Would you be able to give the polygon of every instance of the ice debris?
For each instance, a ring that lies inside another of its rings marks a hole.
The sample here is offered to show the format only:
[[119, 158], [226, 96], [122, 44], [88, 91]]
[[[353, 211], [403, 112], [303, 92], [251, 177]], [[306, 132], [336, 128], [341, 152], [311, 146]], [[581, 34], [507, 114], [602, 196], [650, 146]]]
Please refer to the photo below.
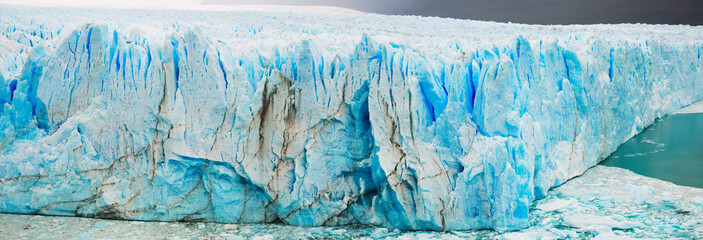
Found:
[[552, 211], [560, 209], [568, 206], [574, 202], [576, 202], [574, 200], [570, 199], [557, 199], [550, 202], [543, 203], [537, 206], [537, 208], [543, 211]]
[[563, 216], [564, 225], [568, 227], [583, 229], [594, 227], [605, 227], [609, 229], [615, 229], [626, 230], [634, 228], [640, 228], [644, 226], [639, 223], [628, 221], [621, 217], [601, 216], [594, 215], [590, 214], [574, 214], [574, 215]]

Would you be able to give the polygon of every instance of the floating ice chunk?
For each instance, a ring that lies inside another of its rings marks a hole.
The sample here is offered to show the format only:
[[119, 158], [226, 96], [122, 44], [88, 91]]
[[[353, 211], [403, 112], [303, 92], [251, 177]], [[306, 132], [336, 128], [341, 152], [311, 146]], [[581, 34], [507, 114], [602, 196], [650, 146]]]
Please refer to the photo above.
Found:
[[594, 226], [602, 226], [614, 229], [620, 229], [624, 230], [642, 227], [642, 224], [630, 221], [624, 219], [620, 219], [616, 220], [615, 218], [608, 216], [600, 216], [588, 214], [575, 214], [571, 215], [563, 216], [564, 225], [570, 227], [574, 228], [583, 229]]
[[90, 239], [93, 233], [92, 231], [87, 231], [89, 232], [85, 232], [77, 236], [79, 240], [80, 239]]
[[694, 219], [693, 219], [685, 221], [681, 224], [682, 226], [691, 228], [697, 225], [698, 225], [699, 221]]
[[254, 240], [272, 240], [275, 238], [272, 235], [268, 234], [266, 235], [255, 236], [251, 239]]
[[498, 237], [499, 239], [510, 240], [528, 240], [537, 239], [541, 240], [562, 239], [573, 235], [556, 229], [546, 229], [534, 228], [530, 228], [523, 231], [517, 232], [512, 232], [504, 234]]
[[370, 237], [374, 239], [380, 239], [386, 237], [388, 234], [389, 233], [387, 228], [376, 228], [369, 237]]
[[571, 199], [557, 199], [552, 201], [538, 205], [537, 208], [544, 211], [552, 211], [560, 209], [568, 206], [575, 202], [575, 200]]
[[655, 190], [654, 188], [650, 186], [642, 185], [636, 186], [628, 183], [623, 186], [623, 191], [642, 196], [647, 196], [655, 194]]
[[95, 223], [93, 226], [93, 228], [100, 229], [105, 229], [109, 227], [110, 225], [110, 223], [103, 221], [102, 221]]
[[616, 233], [610, 232], [606, 232], [599, 234], [592, 239], [594, 240], [629, 240], [636, 239], [626, 236], [622, 236], [614, 234]]
[[501, 236], [500, 239], [509, 240], [526, 240], [539, 239], [539, 237], [538, 235], [534, 233], [514, 232], [513, 233], [509, 233]]
[[576, 238], [580, 235], [574, 231], [563, 229], [565, 230], [562, 230], [554, 228], [549, 228], [548, 231], [555, 234], [556, 235], [561, 239], [568, 238]]

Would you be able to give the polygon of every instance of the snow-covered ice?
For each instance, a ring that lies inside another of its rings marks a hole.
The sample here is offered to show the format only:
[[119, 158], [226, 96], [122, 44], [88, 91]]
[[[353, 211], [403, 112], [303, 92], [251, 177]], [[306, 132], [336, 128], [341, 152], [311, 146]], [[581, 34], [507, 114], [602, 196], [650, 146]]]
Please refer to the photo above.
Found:
[[[510, 230], [530, 227], [532, 216], [543, 210], [531, 207], [535, 199], [552, 200], [546, 191], [589, 169], [654, 120], [703, 98], [703, 27], [651, 25], [538, 26], [445, 19], [333, 12], [237, 11], [109, 10], [57, 8], [0, 7], [0, 87], [0, 179], [0, 208], [1, 212], [165, 221], [199, 221], [229, 223], [283, 223], [302, 226], [366, 224], [395, 229], [449, 230], [484, 229]], [[580, 205], [562, 203], [540, 209], [559, 211]], [[606, 208], [617, 203], [601, 198], [595, 204]], [[634, 192], [646, 190], [635, 185]]]

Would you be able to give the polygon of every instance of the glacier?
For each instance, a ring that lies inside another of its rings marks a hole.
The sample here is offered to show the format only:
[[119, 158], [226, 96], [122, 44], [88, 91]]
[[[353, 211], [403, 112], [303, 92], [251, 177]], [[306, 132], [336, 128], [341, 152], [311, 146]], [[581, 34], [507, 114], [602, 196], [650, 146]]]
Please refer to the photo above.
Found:
[[199, 221], [229, 223], [281, 223], [303, 226], [362, 224], [417, 230], [519, 229], [528, 227], [531, 202], [547, 197], [547, 190], [579, 175], [615, 151], [617, 147], [662, 116], [703, 98], [703, 27], [644, 25], [543, 26], [420, 17], [330, 12], [247, 11], [108, 10], [28, 7], [0, 5], [0, 160], [0, 212], [156, 221]]
[[[433, 239], [462, 240], [500, 239], [511, 240], [568, 239], [599, 239], [620, 240], [643, 239], [699, 239], [703, 234], [703, 189], [675, 185], [669, 182], [646, 177], [621, 168], [603, 166], [599, 164], [578, 177], [550, 190], [548, 197], [534, 201], [530, 209], [530, 223], [527, 229], [503, 232], [488, 230], [456, 231], [403, 231], [381, 227], [367, 226], [331, 226], [303, 227], [280, 224], [243, 224], [200, 222], [155, 222], [129, 221], [53, 216], [8, 214], [0, 213], [0, 236], [4, 239], [45, 239], [49, 238], [64, 239], [78, 238], [87, 239], [151, 239], [166, 238], [171, 239], [194, 238], [229, 239], [347, 239], [369, 240], [376, 239], [401, 240], [429, 240]], [[575, 228], [577, 224], [582, 228]]]

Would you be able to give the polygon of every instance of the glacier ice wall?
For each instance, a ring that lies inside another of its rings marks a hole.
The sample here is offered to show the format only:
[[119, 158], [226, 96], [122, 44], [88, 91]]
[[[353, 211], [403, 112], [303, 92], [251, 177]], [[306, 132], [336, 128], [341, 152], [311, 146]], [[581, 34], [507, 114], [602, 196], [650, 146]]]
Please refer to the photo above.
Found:
[[[488, 228], [502, 230], [527, 227], [530, 202], [545, 195], [550, 188], [584, 172], [659, 117], [703, 97], [702, 27], [629, 25], [607, 26], [532, 26], [427, 18], [366, 15], [241, 12], [141, 12], [56, 9], [31, 9], [4, 6], [1, 11], [0, 64], [0, 206], [2, 212], [168, 221], [275, 222], [306, 226], [349, 224], [372, 224], [404, 229], [459, 230]], [[29, 13], [38, 11], [45, 16], [36, 19]], [[144, 26], [128, 22], [138, 18]]]

